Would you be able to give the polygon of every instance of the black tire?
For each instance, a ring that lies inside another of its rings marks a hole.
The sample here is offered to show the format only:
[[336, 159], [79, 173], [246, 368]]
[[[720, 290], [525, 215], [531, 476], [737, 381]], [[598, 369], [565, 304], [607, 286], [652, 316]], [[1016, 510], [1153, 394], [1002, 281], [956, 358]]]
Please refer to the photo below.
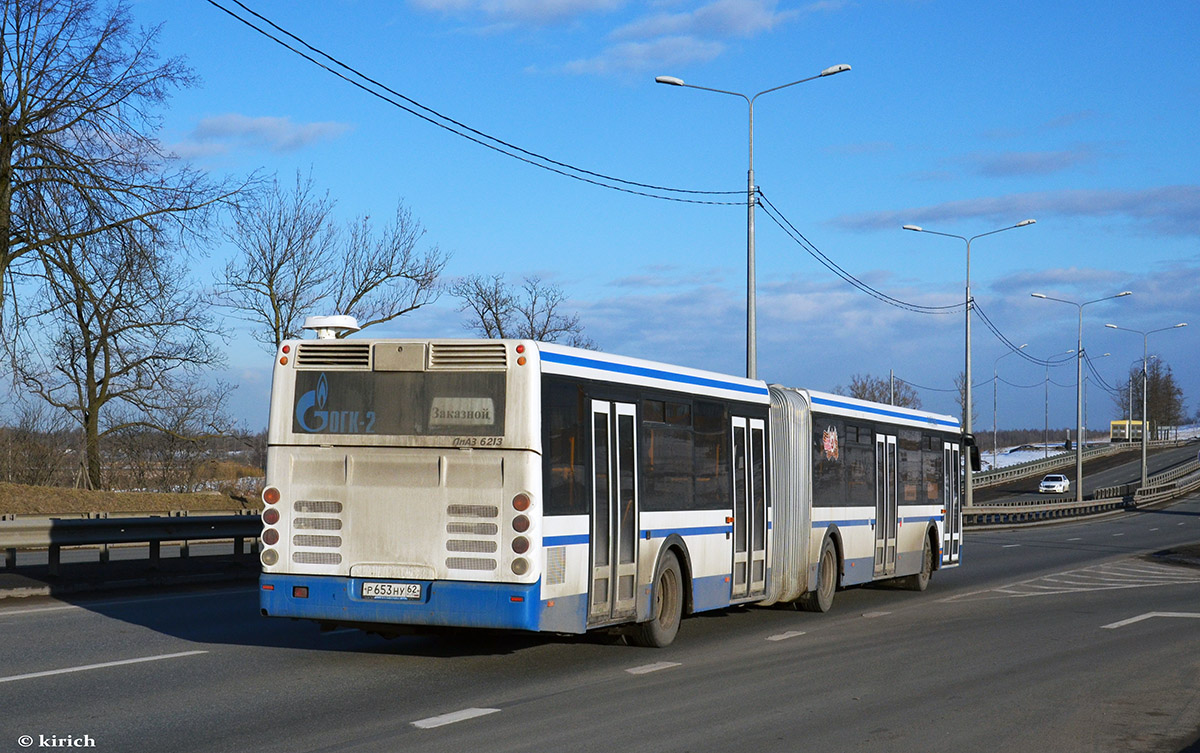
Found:
[[923, 547], [921, 571], [915, 574], [901, 578], [900, 582], [903, 587], [909, 590], [921, 592], [927, 589], [933, 570], [933, 556], [929, 537], [926, 535]]
[[660, 648], [671, 645], [678, 631], [683, 613], [683, 585], [681, 569], [674, 553], [667, 551], [661, 558], [657, 569], [653, 586], [650, 619], [635, 626], [631, 633], [632, 642], [639, 646]]
[[800, 600], [801, 607], [807, 611], [824, 613], [831, 609], [839, 580], [838, 575], [839, 565], [836, 548], [831, 539], [826, 538], [823, 543], [820, 557], [818, 563], [818, 586], [816, 590], [803, 595]]

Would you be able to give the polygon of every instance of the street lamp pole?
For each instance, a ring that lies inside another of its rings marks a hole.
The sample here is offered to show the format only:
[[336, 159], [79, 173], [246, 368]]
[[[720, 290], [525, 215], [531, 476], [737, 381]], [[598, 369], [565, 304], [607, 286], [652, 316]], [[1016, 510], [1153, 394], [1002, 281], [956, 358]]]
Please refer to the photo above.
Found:
[[1143, 398], [1142, 411], [1141, 474], [1141, 486], [1146, 487], [1148, 475], [1148, 437], [1149, 429], [1147, 413], [1147, 407], [1148, 377], [1147, 373], [1148, 355], [1148, 335], [1155, 333], [1188, 326], [1186, 322], [1182, 322], [1175, 325], [1147, 331], [1142, 331], [1134, 329], [1121, 327], [1114, 324], [1106, 324], [1105, 326], [1112, 329], [1131, 332], [1142, 335], [1144, 348], [1142, 363]]
[[[921, 232], [963, 240], [966, 245], [965, 328], [965, 362], [964, 435], [972, 436], [972, 383], [971, 332], [971, 310], [973, 306], [970, 283], [970, 249], [972, 241], [982, 237], [1017, 228], [1035, 224], [1036, 220], [1026, 219], [1014, 225], [969, 237], [928, 230], [916, 225], [904, 225], [903, 229], [916, 232]], [[971, 463], [967, 462], [965, 471], [964, 490], [964, 506], [969, 507], [973, 506], [973, 484]]]
[[1083, 357], [1082, 338], [1082, 313], [1085, 306], [1103, 301], [1132, 295], [1131, 291], [1123, 291], [1121, 293], [1081, 303], [1073, 301], [1052, 297], [1039, 293], [1031, 293], [1032, 297], [1064, 303], [1077, 306], [1078, 312], [1078, 329], [1076, 354], [1077, 368], [1077, 416], [1076, 449], [1076, 502], [1081, 504], [1083, 500], [1082, 483], [1082, 446], [1083, 412], [1083, 400], [1082, 361]]
[[998, 455], [998, 424], [997, 420], [998, 406], [998, 394], [997, 390], [998, 374], [998, 362], [1005, 357], [1013, 354], [1027, 347], [1028, 343], [1020, 345], [1016, 350], [1011, 350], [995, 359], [994, 364], [993, 389], [993, 432], [994, 436], [993, 447], [993, 459], [992, 468], [995, 469]]
[[816, 75], [762, 91], [750, 96], [742, 93], [688, 84], [678, 77], [670, 76], [656, 76], [657, 83], [725, 94], [743, 98], [748, 103], [749, 123], [749, 163], [747, 183], [747, 341], [746, 367], [747, 378], [757, 379], [756, 304], [755, 218], [756, 194], [753, 159], [754, 155], [753, 135], [754, 131], [754, 102], [761, 95], [820, 78], [851, 70], [851, 65], [839, 64], [825, 69]]
[[[1045, 362], [1045, 380], [1044, 384], [1045, 400], [1044, 410], [1045, 414], [1044, 441], [1044, 458], [1048, 458], [1048, 448], [1049, 444], [1048, 439], [1048, 396], [1049, 374], [1049, 369], [1051, 362], [1049, 358]], [[1076, 351], [1072, 349], [1065, 352], [1065, 354], [1072, 354]], [[1058, 365], [1067, 359], [1063, 359], [1053, 364]]]

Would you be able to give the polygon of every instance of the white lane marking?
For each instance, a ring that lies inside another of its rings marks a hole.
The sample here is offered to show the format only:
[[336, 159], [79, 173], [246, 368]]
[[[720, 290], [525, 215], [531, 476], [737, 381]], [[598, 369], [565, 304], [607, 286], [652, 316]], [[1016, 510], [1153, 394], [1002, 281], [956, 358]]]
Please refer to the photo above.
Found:
[[893, 612], [887, 611], [876, 611], [872, 612], [863, 613], [862, 617], [869, 619], [873, 619], [890, 615]]
[[10, 682], [106, 668], [191, 656], [209, 653], [204, 650], [192, 651], [123, 660], [38, 672], [24, 674], [5, 677], [0, 677], [0, 683]]
[[636, 675], [646, 674], [675, 667], [681, 666], [680, 663], [665, 661], [624, 670], [628, 673]]
[[1022, 546], [1023, 545], [1017, 544], [1011, 544], [1009, 545], [1005, 545], [1001, 548], [1018, 548]]
[[489, 708], [469, 708], [463, 710], [412, 722], [412, 726], [423, 729], [429, 729], [443, 726], [499, 712], [501, 709]]
[[1156, 532], [1160, 530], [1160, 529], [1156, 527], [1154, 528], [1149, 529], [1151, 533], [1152, 532]]
[[1083, 539], [1080, 537], [1075, 537], [1067, 540], [1068, 542], [1079, 541]]
[[1195, 618], [1200, 619], [1200, 613], [1164, 612], [1151, 612], [1142, 615], [1106, 625], [1102, 626], [1103, 629], [1115, 629], [1139, 622], [1144, 620], [1158, 617], [1175, 618]]
[[17, 609], [0, 610], [0, 617], [48, 612], [72, 610], [91, 610], [95, 608], [117, 606], [146, 602], [180, 600], [222, 595], [234, 593], [245, 593], [247, 589], [237, 588], [182, 594], [170, 594], [92, 602], [86, 602], [75, 604]]
[[789, 631], [784, 633], [771, 636], [767, 639], [770, 641], [780, 641], [805, 635], [806, 633], [802, 631]]
[[1115, 533], [1111, 535], [1114, 537], [1118, 537], [1123, 536], [1126, 534], [1122, 533]]

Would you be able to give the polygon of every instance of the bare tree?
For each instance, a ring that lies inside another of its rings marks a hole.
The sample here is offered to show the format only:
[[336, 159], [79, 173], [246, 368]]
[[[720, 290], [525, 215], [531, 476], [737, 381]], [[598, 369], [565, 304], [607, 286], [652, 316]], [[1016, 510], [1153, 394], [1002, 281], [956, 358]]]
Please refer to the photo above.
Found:
[[335, 203], [328, 195], [316, 195], [310, 178], [303, 181], [298, 174], [294, 189], [286, 194], [276, 181], [266, 190], [251, 197], [236, 214], [234, 226], [227, 234], [238, 250], [214, 288], [217, 302], [257, 326], [251, 336], [274, 350], [285, 340], [299, 336], [305, 315], [334, 313], [356, 316], [361, 328], [386, 322], [435, 301], [440, 293], [438, 280], [448, 258], [435, 246], [421, 253], [416, 248], [425, 231], [400, 201], [393, 220], [377, 232], [369, 217], [360, 217], [343, 230], [338, 227], [332, 214]]
[[401, 201], [397, 203], [394, 218], [376, 235], [369, 216], [360, 217], [348, 228], [341, 271], [333, 300], [335, 313], [355, 316], [361, 328], [389, 321], [435, 301], [441, 293], [437, 283], [449, 258], [435, 246], [420, 254], [415, 249], [426, 231]]
[[833, 390], [835, 394], [850, 396], [855, 398], [916, 409], [921, 408], [921, 401], [914, 387], [901, 380], [895, 380], [894, 397], [894, 403], [892, 385], [889, 379], [863, 374], [853, 374], [848, 388], [840, 385]]
[[[205, 230], [207, 209], [236, 195], [237, 189], [211, 184], [205, 175], [178, 163], [155, 138], [161, 120], [155, 111], [164, 105], [172, 89], [194, 85], [193, 74], [180, 57], [159, 61], [155, 48], [160, 30], [137, 28], [124, 1], [103, 9], [91, 0], [4, 0], [0, 26], [0, 303], [15, 290], [14, 267], [28, 261], [37, 275], [36, 258], [56, 244], [79, 242], [98, 234], [152, 235], [157, 246], [169, 232], [201, 233]], [[72, 206], [73, 214], [64, 218], [60, 207]]]
[[186, 276], [165, 251], [152, 245], [153, 232], [142, 235], [121, 233], [91, 236], [85, 245], [81, 240], [60, 241], [42, 250], [41, 292], [26, 312], [22, 335], [7, 344], [18, 381], [31, 393], [71, 415], [82, 431], [81, 481], [93, 488], [103, 487], [101, 438], [134, 426], [192, 439], [229, 430], [223, 414], [226, 387], [205, 388], [203, 371], [224, 361], [210, 339], [211, 323], [200, 295], [186, 287]]
[[226, 235], [238, 250], [238, 254], [226, 264], [223, 279], [214, 287], [214, 296], [218, 304], [233, 310], [242, 318], [260, 327], [251, 329], [251, 337], [275, 350], [283, 340], [300, 336], [303, 316], [317, 311], [319, 303], [327, 296], [337, 270], [335, 263], [336, 227], [332, 221], [333, 199], [314, 193], [311, 177], [304, 181], [298, 172], [293, 190], [286, 194], [276, 179], [264, 190], [253, 194], [242, 208], [235, 213], [233, 226]]
[[461, 300], [459, 310], [471, 314], [466, 326], [472, 331], [486, 338], [519, 338], [550, 342], [561, 342], [571, 346], [596, 349], [595, 343], [583, 333], [583, 326], [577, 313], [566, 314], [561, 311], [567, 298], [559, 286], [546, 283], [536, 276], [525, 277], [519, 289], [504, 283], [503, 275], [470, 275], [453, 282], [450, 293]]

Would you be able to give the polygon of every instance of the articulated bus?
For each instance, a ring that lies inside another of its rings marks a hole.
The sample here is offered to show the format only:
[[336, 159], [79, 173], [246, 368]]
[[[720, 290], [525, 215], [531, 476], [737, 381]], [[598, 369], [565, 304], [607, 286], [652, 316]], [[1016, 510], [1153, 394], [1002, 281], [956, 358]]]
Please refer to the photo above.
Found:
[[1127, 420], [1115, 420], [1110, 422], [1110, 442], [1124, 442], [1141, 441], [1142, 436], [1145, 426], [1144, 421], [1133, 421]]
[[262, 613], [394, 635], [419, 626], [456, 626], [575, 633], [618, 626], [640, 645], [667, 646], [685, 615], [747, 603], [795, 602], [812, 611], [827, 611], [839, 588], [889, 578], [923, 591], [933, 571], [960, 563], [962, 438], [955, 418], [688, 368], [526, 340], [379, 340], [326, 338], [285, 342], [277, 355], [271, 399], [260, 593]]

